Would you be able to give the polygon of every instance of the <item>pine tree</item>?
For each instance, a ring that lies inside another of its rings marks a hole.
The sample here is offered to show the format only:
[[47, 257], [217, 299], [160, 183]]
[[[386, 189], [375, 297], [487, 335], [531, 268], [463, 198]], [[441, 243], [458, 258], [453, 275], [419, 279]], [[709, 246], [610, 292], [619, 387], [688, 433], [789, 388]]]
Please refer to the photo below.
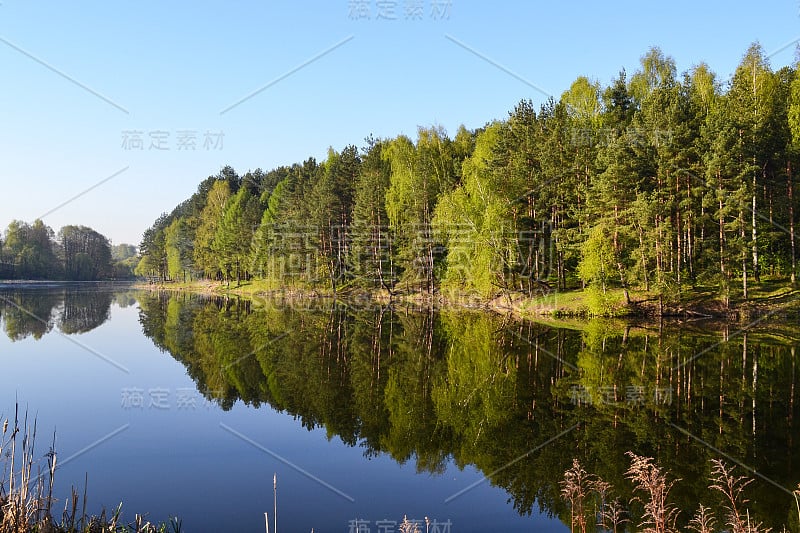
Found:
[[228, 282], [235, 277], [238, 286], [243, 278], [248, 279], [250, 274], [247, 269], [252, 240], [262, 215], [259, 199], [253, 196], [247, 188], [242, 187], [236, 194], [230, 197], [223, 210], [222, 219], [217, 228], [211, 247], [218, 262], [219, 267]]
[[215, 179], [207, 195], [206, 203], [199, 216], [194, 245], [194, 263], [196, 268], [208, 277], [215, 277], [219, 269], [219, 262], [213, 249], [213, 243], [219, 226], [222, 220], [224, 209], [231, 195], [231, 189], [228, 181]]

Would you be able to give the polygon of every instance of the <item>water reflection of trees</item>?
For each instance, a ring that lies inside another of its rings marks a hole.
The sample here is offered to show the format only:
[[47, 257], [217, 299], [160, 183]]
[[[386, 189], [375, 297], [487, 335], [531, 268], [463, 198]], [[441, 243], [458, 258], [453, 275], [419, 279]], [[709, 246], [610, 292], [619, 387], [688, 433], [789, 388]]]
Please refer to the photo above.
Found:
[[0, 292], [0, 315], [5, 333], [13, 342], [30, 337], [38, 339], [56, 328], [64, 334], [85, 333], [103, 324], [110, 317], [110, 306], [114, 296], [114, 292], [70, 288], [21, 290]]
[[[375, 308], [356, 312], [335, 303], [311, 311], [270, 306], [254, 309], [246, 300], [155, 294], [141, 298], [141, 321], [146, 334], [185, 365], [201, 392], [228, 409], [238, 400], [254, 406], [266, 404], [297, 417], [304, 427], [323, 427], [349, 445], [362, 447], [367, 455], [388, 454], [400, 463], [414, 460], [419, 471], [442, 472], [450, 459], [459, 466], [474, 465], [510, 494], [517, 512], [530, 513], [535, 505], [568, 521], [568, 512], [560, 499], [558, 481], [576, 456], [588, 470], [611, 482], [626, 500], [633, 496], [624, 474], [630, 464], [624, 454], [628, 450], [652, 456], [680, 482], [672, 494], [686, 521], [699, 502], [718, 507], [721, 502], [707, 489], [711, 459], [726, 454], [784, 487], [795, 488], [800, 476], [795, 470], [798, 459], [795, 395], [797, 367], [794, 334], [739, 333], [731, 326], [710, 332], [682, 327], [638, 327], [600, 320], [573, 330], [513, 321], [492, 315], [454, 311], [433, 313]], [[774, 527], [787, 522], [794, 502], [789, 494], [759, 479], [747, 491], [759, 519]]]

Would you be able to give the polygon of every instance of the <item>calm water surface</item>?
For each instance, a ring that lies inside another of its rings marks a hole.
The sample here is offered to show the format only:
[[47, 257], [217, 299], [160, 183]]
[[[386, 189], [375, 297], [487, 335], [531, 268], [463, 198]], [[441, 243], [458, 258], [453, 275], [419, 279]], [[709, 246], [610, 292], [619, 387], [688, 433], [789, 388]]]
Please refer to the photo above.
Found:
[[747, 493], [754, 513], [768, 525], [796, 524], [790, 492], [800, 481], [795, 396], [798, 333], [787, 327], [741, 329], [699, 323], [646, 326], [604, 321], [558, 328], [465, 311], [424, 312], [329, 303], [262, 302], [114, 289], [65, 288], [0, 290], [0, 413], [10, 416], [16, 401], [38, 419], [38, 457], [45, 455], [54, 429], [60, 465], [55, 492], [64, 501], [72, 484], [82, 489], [87, 474], [90, 509], [113, 508], [121, 501], [126, 518], [140, 511], [153, 521], [179, 515], [186, 531], [264, 531], [264, 512], [273, 510], [273, 475], [277, 475], [278, 526], [281, 531], [354, 531], [358, 519], [363, 531], [387, 531], [402, 518], [429, 519], [443, 531], [568, 531], [569, 512], [559, 497], [559, 482], [574, 458], [612, 484], [623, 499], [632, 498], [625, 451], [654, 456], [679, 482], [672, 494], [686, 521], [699, 502], [719, 507], [719, 499], [707, 490], [711, 458], [724, 458], [744, 473], [759, 472]]

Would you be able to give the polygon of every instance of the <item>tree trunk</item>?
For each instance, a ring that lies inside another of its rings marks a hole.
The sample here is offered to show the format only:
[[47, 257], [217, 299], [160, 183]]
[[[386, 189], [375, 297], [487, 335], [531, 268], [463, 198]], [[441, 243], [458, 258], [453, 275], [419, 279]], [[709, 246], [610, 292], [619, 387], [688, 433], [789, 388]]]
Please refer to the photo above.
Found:
[[740, 228], [740, 236], [742, 240], [742, 287], [744, 300], [748, 300], [748, 294], [747, 275], [748, 271], [747, 266], [747, 256], [744, 245], [746, 237], [746, 234], [743, 210], [740, 210], [739, 216]]
[[[678, 288], [680, 291], [682, 262], [684, 242], [683, 241], [683, 223], [679, 203], [675, 207], [675, 223], [676, 245], [676, 266], [675, 277]], [[680, 199], [680, 181], [678, 176], [676, 176], [676, 199]]]
[[795, 237], [794, 216], [793, 193], [793, 184], [791, 162], [790, 160], [787, 164], [787, 173], [788, 183], [787, 187], [788, 191], [789, 209], [789, 225], [791, 245], [791, 281], [792, 285], [796, 285], [796, 258]]
[[619, 209], [616, 204], [614, 209], [615, 213], [615, 227], [613, 237], [614, 254], [619, 276], [625, 299], [626, 305], [630, 305], [630, 298], [627, 285], [625, 281], [623, 266], [621, 260], [621, 253], [618, 236], [619, 219], [618, 215]]
[[638, 230], [639, 242], [642, 265], [643, 272], [645, 284], [645, 290], [649, 292], [650, 288], [650, 283], [648, 273], [648, 267], [645, 253], [643, 233], [643, 229], [641, 225], [638, 225]]
[[719, 211], [718, 219], [719, 229], [719, 251], [720, 271], [724, 285], [724, 298], [726, 307], [729, 307], [729, 298], [728, 275], [725, 266], [725, 234], [723, 210], [722, 182], [720, 170], [717, 172], [718, 186], [718, 192], [717, 192], [719, 204], [718, 203]]
[[686, 215], [686, 263], [690, 279], [694, 282], [695, 280], [694, 261], [694, 250], [696, 246], [694, 231], [695, 231], [693, 223], [695, 219], [693, 211], [692, 212], [693, 206], [691, 200], [691, 179], [688, 179], [686, 183], [687, 200]]
[[752, 184], [753, 188], [752, 195], [752, 214], [751, 218], [752, 236], [752, 251], [753, 271], [754, 279], [757, 283], [760, 281], [758, 248], [757, 243], [757, 237], [756, 210], [757, 206], [756, 201], [757, 201], [756, 192], [756, 175], [754, 172]]

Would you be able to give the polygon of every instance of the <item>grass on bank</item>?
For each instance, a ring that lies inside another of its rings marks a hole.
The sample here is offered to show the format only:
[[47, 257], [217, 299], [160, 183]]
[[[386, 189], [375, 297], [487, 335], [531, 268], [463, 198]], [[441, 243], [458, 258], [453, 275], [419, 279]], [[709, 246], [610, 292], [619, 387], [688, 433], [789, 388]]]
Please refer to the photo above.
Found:
[[13, 419], [0, 417], [2, 421], [2, 433], [0, 437], [0, 464], [2, 468], [0, 479], [0, 533], [180, 533], [182, 529], [181, 521], [176, 518], [161, 524], [152, 524], [141, 515], [136, 514], [133, 523], [122, 523], [122, 503], [108, 515], [104, 509], [100, 515], [87, 515], [86, 485], [82, 497], [74, 487], [62, 506], [53, 493], [55, 474], [58, 467], [58, 456], [52, 444], [42, 461], [36, 459], [36, 420], [29, 426], [27, 410], [20, 424], [19, 409], [17, 404]]
[[140, 283], [138, 287], [165, 290], [183, 290], [207, 294], [236, 295], [252, 299], [264, 297], [297, 298], [327, 298], [356, 299], [378, 303], [394, 302], [457, 307], [490, 309], [503, 313], [510, 312], [524, 318], [615, 317], [660, 317], [664, 316], [736, 319], [743, 319], [756, 315], [800, 312], [800, 289], [791, 286], [788, 278], [764, 277], [759, 283], [751, 282], [745, 299], [741, 286], [735, 284], [724, 291], [718, 286], [707, 284], [684, 285], [678, 291], [675, 287], [667, 294], [633, 288], [628, 290], [630, 305], [626, 301], [624, 290], [618, 287], [609, 287], [604, 290], [591, 286], [561, 290], [551, 289], [532, 295], [519, 292], [499, 291], [492, 297], [480, 297], [471, 293], [450, 289], [439, 291], [432, 297], [425, 290], [403, 287], [391, 295], [386, 290], [370, 290], [346, 285], [340, 286], [335, 294], [330, 288], [314, 287], [302, 284], [285, 285], [275, 280], [252, 279], [238, 283], [205, 280], [182, 282]]

